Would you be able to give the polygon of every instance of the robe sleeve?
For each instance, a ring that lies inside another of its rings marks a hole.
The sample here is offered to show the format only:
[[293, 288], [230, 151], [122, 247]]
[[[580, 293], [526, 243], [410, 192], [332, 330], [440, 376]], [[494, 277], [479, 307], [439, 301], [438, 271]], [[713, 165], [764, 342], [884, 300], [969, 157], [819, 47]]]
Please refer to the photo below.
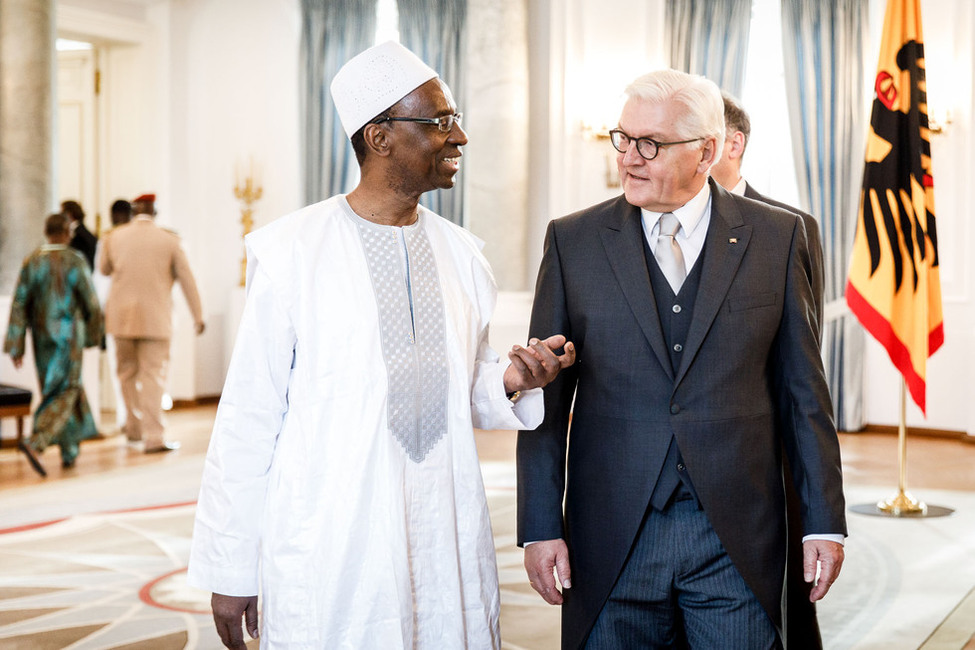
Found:
[[523, 391], [518, 401], [513, 403], [507, 398], [503, 380], [504, 373], [511, 362], [506, 358], [502, 361], [498, 354], [489, 344], [489, 322], [496, 306], [497, 292], [495, 281], [486, 261], [479, 255], [473, 259], [473, 274], [480, 319], [471, 392], [472, 420], [474, 427], [481, 429], [533, 429], [540, 425], [544, 416], [543, 395], [542, 388]]
[[15, 359], [23, 357], [25, 350], [25, 340], [31, 300], [29, 269], [29, 257], [22, 266], [11, 304], [8, 327], [4, 343], [4, 351]]
[[500, 361], [499, 356], [487, 343], [487, 329], [485, 328], [479, 345], [472, 389], [472, 416], [473, 426], [480, 429], [533, 429], [540, 425], [544, 417], [543, 392], [541, 388], [522, 391], [519, 401], [512, 403], [507, 397], [503, 382], [504, 373], [511, 362], [507, 359]]
[[188, 582], [192, 585], [223, 595], [250, 596], [258, 593], [259, 556], [266, 489], [276, 441], [288, 409], [288, 389], [292, 368], [296, 338], [282, 282], [274, 281], [256, 257], [252, 257], [249, 272], [248, 293], [225, 386], [221, 398], [205, 464], [188, 569]]

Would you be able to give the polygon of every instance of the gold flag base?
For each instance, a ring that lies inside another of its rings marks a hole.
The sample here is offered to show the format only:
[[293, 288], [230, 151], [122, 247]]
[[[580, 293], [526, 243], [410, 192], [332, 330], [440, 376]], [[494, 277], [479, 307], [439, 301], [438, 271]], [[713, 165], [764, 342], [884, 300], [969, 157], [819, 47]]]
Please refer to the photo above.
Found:
[[927, 505], [923, 502], [916, 499], [908, 493], [900, 490], [895, 496], [888, 498], [877, 503], [877, 507], [881, 512], [892, 516], [915, 515], [919, 515], [923, 516], [927, 511]]
[[954, 513], [954, 509], [947, 507], [935, 505], [921, 504], [924, 509], [912, 510], [886, 506], [885, 504], [897, 498], [893, 498], [876, 502], [858, 504], [849, 506], [849, 511], [857, 514], [902, 519], [911, 519], [930, 518], [948, 516]]
[[893, 496], [875, 503], [861, 504], [849, 507], [850, 511], [860, 514], [885, 516], [903, 518], [913, 518], [936, 517], [949, 515], [955, 511], [950, 508], [938, 506], [929, 506], [923, 502], [916, 499], [906, 491], [906, 472], [907, 468], [906, 451], [906, 385], [902, 380], [901, 389], [900, 404], [901, 408], [898, 445], [899, 483], [898, 492]]

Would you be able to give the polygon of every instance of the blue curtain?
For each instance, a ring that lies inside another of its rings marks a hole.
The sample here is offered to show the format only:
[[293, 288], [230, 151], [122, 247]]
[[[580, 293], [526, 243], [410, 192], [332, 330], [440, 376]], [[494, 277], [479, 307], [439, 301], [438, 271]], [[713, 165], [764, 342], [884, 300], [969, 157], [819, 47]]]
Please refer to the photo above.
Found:
[[[464, 111], [466, 97], [463, 71], [465, 62], [465, 30], [467, 11], [467, 0], [398, 0], [400, 42], [415, 53], [426, 63], [439, 73], [444, 82], [448, 85], [460, 111]], [[421, 204], [447, 219], [459, 224], [463, 224], [464, 189], [462, 165], [453, 189], [428, 192], [421, 199]]]
[[667, 43], [671, 68], [705, 76], [736, 97], [742, 96], [751, 14], [751, 0], [667, 0], [665, 11]]
[[302, 76], [300, 93], [301, 147], [304, 203], [312, 204], [335, 194], [351, 191], [358, 180], [358, 168], [350, 142], [342, 127], [329, 92], [329, 84], [340, 67], [348, 60], [375, 43], [377, 0], [301, 0], [302, 24], [300, 55]]
[[870, 88], [861, 63], [868, 57], [868, 0], [782, 0], [782, 31], [786, 86], [799, 195], [803, 208], [819, 218], [825, 259], [825, 299], [824, 356], [838, 429], [855, 432], [864, 426], [863, 397], [863, 331], [852, 314], [845, 308], [844, 295], [849, 261], [854, 238], [864, 163], [866, 130], [869, 122]]

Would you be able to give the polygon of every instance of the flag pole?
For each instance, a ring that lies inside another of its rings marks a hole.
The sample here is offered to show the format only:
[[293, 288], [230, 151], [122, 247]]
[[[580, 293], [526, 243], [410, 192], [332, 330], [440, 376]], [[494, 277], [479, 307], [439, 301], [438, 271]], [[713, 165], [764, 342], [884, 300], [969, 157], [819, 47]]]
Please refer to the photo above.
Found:
[[877, 503], [877, 507], [882, 513], [893, 516], [916, 515], [924, 515], [927, 511], [927, 505], [923, 502], [917, 500], [906, 491], [906, 476], [907, 472], [906, 445], [907, 441], [906, 420], [906, 383], [902, 378], [900, 396], [900, 420], [898, 434], [899, 484], [897, 494]]

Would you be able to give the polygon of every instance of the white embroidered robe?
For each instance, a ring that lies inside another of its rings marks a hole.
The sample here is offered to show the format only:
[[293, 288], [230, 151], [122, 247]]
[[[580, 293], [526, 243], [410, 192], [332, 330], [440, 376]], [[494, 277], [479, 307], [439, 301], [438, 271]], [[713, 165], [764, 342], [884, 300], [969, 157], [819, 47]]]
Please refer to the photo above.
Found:
[[262, 648], [430, 648], [499, 648], [499, 601], [495, 551], [472, 429], [520, 429], [537, 427], [543, 416], [541, 389], [530, 391], [514, 406], [506, 398], [501, 375], [507, 366], [487, 344], [488, 323], [496, 302], [496, 286], [478, 241], [470, 233], [422, 208], [416, 224], [405, 228], [380, 227], [356, 216], [340, 195], [280, 219], [248, 236], [248, 295], [206, 461], [189, 564], [189, 583], [228, 596], [262, 594]]

